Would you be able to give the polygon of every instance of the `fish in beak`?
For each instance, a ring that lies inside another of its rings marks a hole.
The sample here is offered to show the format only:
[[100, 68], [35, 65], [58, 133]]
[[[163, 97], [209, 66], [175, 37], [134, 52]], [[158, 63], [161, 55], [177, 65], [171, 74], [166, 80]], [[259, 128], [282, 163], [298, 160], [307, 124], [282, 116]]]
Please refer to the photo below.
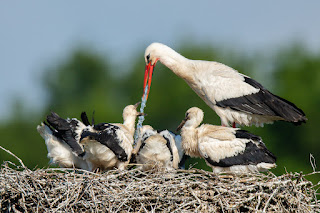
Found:
[[153, 64], [151, 60], [147, 62], [147, 66], [146, 64], [145, 69], [144, 82], [143, 91], [145, 91], [147, 83], [148, 83], [148, 89], [146, 97], [146, 101], [148, 98], [148, 96], [150, 89], [152, 78], [154, 68], [156, 64], [159, 59], [156, 59]]

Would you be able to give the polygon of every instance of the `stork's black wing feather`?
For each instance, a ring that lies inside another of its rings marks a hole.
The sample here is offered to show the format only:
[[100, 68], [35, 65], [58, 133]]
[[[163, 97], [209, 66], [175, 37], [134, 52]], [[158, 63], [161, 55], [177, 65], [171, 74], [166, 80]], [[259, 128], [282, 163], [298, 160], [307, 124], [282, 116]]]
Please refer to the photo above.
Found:
[[81, 115], [81, 119], [84, 124], [84, 125], [88, 126], [92, 126], [91, 125], [90, 123], [87, 115], [86, 112], [82, 112]]
[[240, 138], [249, 139], [256, 141], [262, 141], [261, 137], [253, 134], [245, 130], [236, 130], [236, 135], [235, 133], [236, 138]]
[[76, 134], [75, 132], [77, 125], [78, 120], [67, 120], [60, 117], [57, 113], [53, 112], [51, 112], [47, 117], [47, 121], [55, 131], [53, 131], [55, 136], [63, 140], [70, 147], [73, 152], [79, 156], [83, 156], [84, 155], [84, 151], [82, 147], [77, 142], [75, 138]]
[[65, 131], [70, 129], [70, 124], [67, 122], [68, 121], [60, 117], [57, 113], [53, 112], [52, 112], [48, 115], [47, 116], [47, 121], [54, 129], [62, 131]]
[[248, 95], [232, 98], [227, 99], [220, 101], [216, 103], [217, 106], [225, 108], [229, 107], [234, 110], [244, 112], [251, 114], [263, 115], [268, 116], [277, 116], [281, 117], [287, 121], [291, 122], [295, 122], [300, 125], [302, 122], [306, 122], [307, 118], [305, 117], [305, 113], [294, 104], [278, 96], [273, 94], [256, 81], [248, 77], [244, 77], [244, 81], [254, 87], [260, 90], [259, 92]]
[[120, 145], [121, 141], [119, 140], [117, 136], [117, 132], [116, 132], [119, 128], [119, 127], [109, 124], [109, 127], [98, 133], [88, 132], [90, 131], [84, 131], [81, 136], [81, 138], [86, 138], [84, 137], [90, 136], [95, 140], [108, 147], [117, 157], [120, 161], [127, 161], [128, 157], [127, 153], [125, 151]]
[[245, 151], [242, 153], [232, 157], [228, 157], [220, 160], [219, 162], [213, 160], [209, 158], [211, 157], [205, 158], [207, 162], [213, 166], [226, 167], [228, 167], [236, 165], [256, 165], [263, 162], [266, 163], [271, 163], [271, 164], [276, 162], [276, 157], [268, 150], [267, 150], [265, 146], [258, 146], [254, 143], [249, 141], [246, 145]]
[[98, 131], [103, 131], [110, 128], [115, 129], [119, 129], [119, 127], [111, 124], [109, 123], [100, 123], [95, 125], [94, 124], [93, 128]]
[[48, 123], [45, 121], [42, 122], [51, 130], [51, 131], [54, 136], [60, 140], [63, 140], [61, 133], [60, 133], [55, 129]]

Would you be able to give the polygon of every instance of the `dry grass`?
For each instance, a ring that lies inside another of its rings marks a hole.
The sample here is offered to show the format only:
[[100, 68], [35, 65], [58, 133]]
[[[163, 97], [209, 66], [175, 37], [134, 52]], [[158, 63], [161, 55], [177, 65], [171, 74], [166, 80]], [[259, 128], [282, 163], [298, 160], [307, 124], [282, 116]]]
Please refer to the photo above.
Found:
[[174, 172], [164, 171], [157, 171], [143, 172], [137, 169], [121, 171], [114, 170], [100, 174], [74, 169], [38, 169], [34, 171], [14, 165], [10, 162], [6, 162], [1, 165], [0, 182], [0, 211], [5, 212], [80, 212], [84, 211], [97, 212], [121, 212], [125, 211], [138, 212], [153, 212], [157, 211], [180, 212], [241, 212], [245, 211], [266, 212], [274, 211], [279, 212], [320, 212], [320, 202], [316, 198], [320, 184], [314, 185], [304, 178], [309, 175], [320, 175], [319, 171], [310, 174], [294, 173], [288, 173], [281, 176], [276, 176], [271, 173], [266, 174], [234, 175], [217, 175], [201, 170], [178, 170]]
[[233, 174], [215, 175], [210, 172], [195, 169], [189, 170], [162, 171], [156, 170], [145, 172], [135, 169], [122, 171], [113, 170], [100, 174], [77, 169], [68, 169], [54, 168], [31, 170], [24, 165], [22, 160], [9, 151], [0, 146], [0, 148], [10, 154], [18, 160], [21, 166], [16, 165], [8, 161], [1, 164], [0, 177], [0, 212], [7, 212], [124, 212], [128, 211], [133, 212], [241, 212], [249, 211], [254, 212], [320, 212], [320, 200], [318, 202], [320, 183], [314, 184], [306, 179], [307, 176], [320, 175], [315, 170], [314, 157], [309, 158], [315, 172], [309, 174], [297, 173], [287, 173], [278, 177], [271, 173], [265, 174], [260, 173], [256, 174], [238, 175]]

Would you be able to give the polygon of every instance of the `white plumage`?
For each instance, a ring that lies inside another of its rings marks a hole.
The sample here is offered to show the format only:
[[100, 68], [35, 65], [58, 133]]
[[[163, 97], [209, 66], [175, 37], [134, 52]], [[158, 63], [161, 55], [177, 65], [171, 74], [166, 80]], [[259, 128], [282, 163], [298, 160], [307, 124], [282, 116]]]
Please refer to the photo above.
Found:
[[246, 131], [234, 128], [204, 124], [199, 127], [204, 115], [202, 110], [196, 107], [191, 107], [186, 113], [186, 118], [180, 125], [178, 128], [181, 129], [182, 146], [186, 154], [192, 157], [200, 157], [205, 159], [207, 164], [212, 168], [214, 173], [227, 172], [255, 172], [268, 170], [276, 166], [275, 162], [276, 158], [265, 146], [260, 137], [252, 134]]
[[220, 63], [211, 61], [191, 60], [184, 57], [166, 45], [158, 43], [153, 43], [147, 47], [145, 53], [146, 69], [144, 81], [144, 88], [148, 84], [150, 89], [153, 69], [158, 60], [186, 82], [206, 103], [210, 107], [220, 116], [222, 125], [227, 126], [231, 123], [237, 123], [241, 125], [261, 125], [264, 123], [271, 123], [276, 120], [282, 120], [299, 124], [307, 120], [303, 111], [295, 106], [294, 104], [271, 93], [260, 84], [249, 77], [237, 72], [232, 68]]
[[[58, 130], [47, 125], [43, 123], [37, 126], [37, 130], [45, 141], [47, 148], [48, 152], [47, 156], [50, 160], [51, 163], [56, 164], [64, 168], [78, 168], [88, 170], [89, 168], [87, 163], [82, 157], [84, 153], [83, 147], [73, 138], [68, 139]], [[76, 119], [67, 119], [69, 120], [64, 120], [66, 124], [70, 124], [71, 120], [74, 124], [73, 129], [71, 129], [71, 125], [69, 130], [64, 130], [64, 132], [68, 131], [76, 137], [80, 138], [79, 134], [85, 127], [81, 122]], [[69, 141], [74, 139], [73, 143]]]
[[124, 108], [123, 113], [123, 124], [119, 123], [104, 123], [93, 126], [93, 129], [89, 129], [83, 132], [82, 134], [80, 143], [84, 145], [84, 148], [86, 152], [84, 159], [88, 162], [90, 170], [92, 171], [98, 168], [102, 170], [106, 170], [114, 168], [125, 169], [131, 157], [133, 141], [133, 136], [135, 128], [135, 123], [136, 117], [141, 114], [136, 110], [138, 104], [134, 105], [129, 105]]
[[180, 158], [178, 149], [175, 143], [175, 135], [167, 130], [162, 131], [158, 132], [148, 125], [144, 125], [141, 129], [141, 133], [133, 152], [136, 157], [136, 162], [139, 168], [143, 170], [149, 170], [155, 168], [177, 169], [181, 158]]

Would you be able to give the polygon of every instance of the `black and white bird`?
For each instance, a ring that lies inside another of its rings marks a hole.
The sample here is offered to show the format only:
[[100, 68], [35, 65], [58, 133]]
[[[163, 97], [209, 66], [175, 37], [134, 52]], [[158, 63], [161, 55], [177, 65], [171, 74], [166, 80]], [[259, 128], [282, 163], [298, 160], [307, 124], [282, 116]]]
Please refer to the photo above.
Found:
[[186, 58], [164, 44], [158, 43], [153, 43], [145, 49], [145, 58], [146, 66], [144, 80], [144, 91], [147, 84], [150, 91], [153, 70], [158, 60], [184, 80], [205, 103], [217, 113], [221, 120], [221, 125], [228, 126], [232, 123], [235, 127], [235, 123], [248, 126], [253, 124], [261, 127], [265, 123], [272, 123], [277, 120], [281, 120], [298, 124], [305, 123], [307, 119], [303, 111], [294, 104], [278, 96], [273, 94], [256, 81], [247, 76], [242, 74], [230, 67], [220, 63], [212, 61], [192, 60]]
[[50, 160], [51, 163], [57, 164], [61, 167], [66, 168], [78, 168], [86, 170], [90, 169], [89, 168], [87, 162], [82, 158], [85, 154], [83, 147], [79, 142], [81, 133], [86, 127], [83, 123], [75, 118], [69, 119], [64, 119], [54, 112], [51, 112], [47, 117], [47, 122], [49, 123], [44, 122], [37, 126], [37, 130], [43, 138], [47, 147], [48, 152], [47, 156]]
[[123, 170], [129, 162], [133, 148], [133, 144], [134, 140], [133, 137], [135, 129], [135, 125], [136, 117], [141, 114], [136, 109], [139, 103], [133, 105], [129, 105], [124, 108], [123, 113], [123, 123], [101, 123], [93, 126], [83, 131], [81, 135], [80, 144], [82, 144], [86, 153], [84, 156], [84, 158], [89, 165], [89, 169], [93, 171], [97, 169], [106, 170], [116, 168]]
[[202, 110], [196, 107], [192, 107], [186, 112], [186, 116], [182, 123], [179, 125], [178, 130], [181, 128], [182, 146], [186, 154], [192, 157], [199, 157], [205, 159], [206, 163], [212, 168], [214, 173], [229, 172], [239, 173], [265, 171], [275, 167], [276, 157], [268, 150], [260, 137], [243, 130], [236, 128], [203, 124], [199, 128], [199, 126], [203, 119], [204, 114]]
[[170, 170], [178, 168], [179, 164], [181, 158], [183, 153], [180, 150], [180, 154], [175, 141], [180, 139], [168, 130], [164, 130], [159, 132], [148, 125], [144, 125], [141, 129], [140, 136], [134, 149], [133, 153], [135, 156], [136, 162], [139, 168], [145, 171], [150, 170], [156, 168], [162, 169], [164, 168]]

